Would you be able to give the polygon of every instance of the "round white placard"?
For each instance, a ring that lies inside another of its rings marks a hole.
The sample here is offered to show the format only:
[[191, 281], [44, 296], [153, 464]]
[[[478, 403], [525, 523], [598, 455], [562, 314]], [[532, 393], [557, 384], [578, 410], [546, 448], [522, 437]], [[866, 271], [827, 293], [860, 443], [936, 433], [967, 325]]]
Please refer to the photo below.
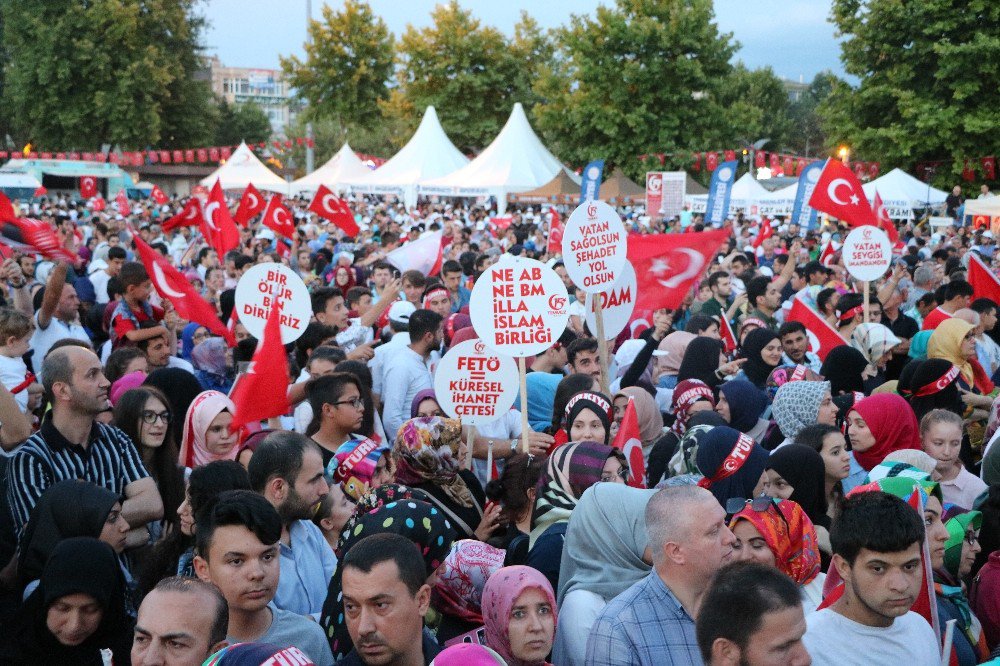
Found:
[[462, 420], [463, 424], [482, 425], [496, 420], [510, 410], [518, 393], [519, 379], [517, 362], [513, 358], [491, 351], [480, 339], [469, 339], [451, 348], [438, 364], [435, 372], [434, 387], [437, 402], [446, 414]]
[[266, 322], [276, 298], [282, 302], [281, 335], [283, 345], [295, 341], [303, 334], [312, 314], [310, 295], [302, 279], [287, 266], [277, 263], [256, 264], [245, 272], [237, 284], [235, 291], [235, 312], [249, 333], [258, 339], [262, 337]]
[[873, 225], [865, 225], [855, 228], [847, 235], [842, 250], [843, 263], [848, 272], [856, 279], [863, 281], [872, 281], [882, 276], [891, 265], [892, 257], [892, 244], [885, 232]]
[[627, 255], [627, 234], [621, 219], [613, 207], [601, 201], [594, 200], [580, 204], [569, 217], [566, 223], [562, 240], [562, 254], [566, 269], [573, 282], [587, 293], [595, 293], [607, 290], [620, 276]]
[[600, 294], [587, 294], [585, 304], [585, 316], [588, 327], [592, 334], [596, 337], [598, 331], [595, 310], [595, 299], [600, 296], [604, 322], [604, 332], [606, 340], [614, 340], [629, 322], [635, 307], [637, 296], [637, 278], [631, 263], [626, 261], [620, 276], [610, 290], [600, 292]]

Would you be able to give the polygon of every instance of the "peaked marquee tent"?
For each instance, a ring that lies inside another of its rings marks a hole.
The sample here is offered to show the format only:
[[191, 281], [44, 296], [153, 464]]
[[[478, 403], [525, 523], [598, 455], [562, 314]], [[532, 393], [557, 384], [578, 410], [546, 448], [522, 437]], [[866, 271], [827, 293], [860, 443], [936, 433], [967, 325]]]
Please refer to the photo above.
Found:
[[914, 209], [942, 206], [949, 193], [932, 187], [898, 168], [894, 169], [862, 186], [870, 202], [874, 200], [877, 190], [890, 216], [894, 219], [914, 219]]
[[379, 168], [362, 176], [344, 182], [354, 192], [378, 194], [401, 194], [408, 209], [416, 204], [418, 183], [426, 179], [438, 178], [459, 169], [469, 163], [469, 159], [458, 150], [444, 132], [433, 106], [428, 106], [418, 128], [405, 146]]
[[312, 194], [323, 184], [332, 190], [336, 190], [343, 183], [348, 180], [366, 177], [372, 171], [357, 156], [346, 141], [338, 152], [334, 155], [324, 164], [311, 173], [290, 183], [290, 194], [308, 193]]
[[511, 202], [526, 203], [550, 203], [565, 204], [576, 203], [580, 200], [581, 185], [572, 178], [566, 169], [560, 169], [552, 180], [540, 187], [523, 192], [510, 195]]
[[218, 178], [224, 190], [241, 190], [251, 183], [258, 189], [284, 194], [288, 194], [288, 183], [270, 170], [254, 154], [243, 141], [226, 162], [211, 174], [199, 182], [210, 189]]
[[490, 145], [472, 161], [466, 165], [442, 177], [424, 179], [419, 186], [420, 193], [450, 196], [493, 196], [497, 199], [498, 214], [503, 214], [506, 208], [506, 196], [510, 193], [517, 193], [538, 188], [552, 180], [563, 166], [542, 143], [531, 127], [521, 104], [516, 103], [505, 125]]
[[645, 200], [645, 188], [639, 185], [627, 177], [620, 168], [615, 168], [610, 177], [606, 179], [600, 188], [598, 198], [613, 205], [631, 205]]

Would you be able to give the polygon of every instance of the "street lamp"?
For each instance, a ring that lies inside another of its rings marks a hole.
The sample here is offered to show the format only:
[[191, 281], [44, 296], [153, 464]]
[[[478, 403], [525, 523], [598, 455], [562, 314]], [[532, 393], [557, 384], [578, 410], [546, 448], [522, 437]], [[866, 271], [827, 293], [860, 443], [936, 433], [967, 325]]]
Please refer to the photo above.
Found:
[[[306, 150], [305, 155], [306, 163], [305, 168], [307, 173], [311, 173], [314, 169], [314, 151], [313, 147], [314, 143], [313, 130], [312, 122], [311, 121], [306, 124]], [[307, 16], [306, 27], [306, 40], [308, 44], [311, 40], [310, 22], [312, 18], [311, 6], [312, 6], [311, 0], [306, 0], [306, 12]]]
[[842, 162], [847, 166], [849, 159], [850, 149], [845, 145], [839, 146], [839, 148], [837, 153]]

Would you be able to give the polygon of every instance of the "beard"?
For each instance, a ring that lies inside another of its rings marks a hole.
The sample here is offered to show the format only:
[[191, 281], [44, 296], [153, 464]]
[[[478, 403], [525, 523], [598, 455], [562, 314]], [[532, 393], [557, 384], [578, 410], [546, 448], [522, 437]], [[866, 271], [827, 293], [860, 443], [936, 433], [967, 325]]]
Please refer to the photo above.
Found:
[[289, 495], [286, 500], [282, 503], [278, 510], [284, 524], [290, 524], [292, 521], [310, 519], [312, 516], [312, 506], [306, 503], [300, 495], [290, 485], [289, 490]]

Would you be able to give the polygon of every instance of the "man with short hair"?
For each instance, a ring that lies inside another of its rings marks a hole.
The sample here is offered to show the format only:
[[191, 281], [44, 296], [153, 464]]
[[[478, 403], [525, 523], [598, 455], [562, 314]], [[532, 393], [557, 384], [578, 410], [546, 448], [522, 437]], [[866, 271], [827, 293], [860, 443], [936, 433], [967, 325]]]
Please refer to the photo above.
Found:
[[867, 666], [871, 664], [904, 664], [908, 666], [935, 666], [940, 663], [940, 646], [930, 625], [922, 616], [909, 610], [919, 595], [923, 579], [922, 553], [925, 531], [923, 517], [903, 500], [884, 492], [865, 492], [847, 500], [838, 519], [831, 528], [830, 539], [833, 552], [832, 565], [843, 580], [843, 595], [828, 607], [817, 611], [808, 617], [804, 642], [816, 665]]
[[761, 275], [750, 280], [747, 286], [748, 305], [750, 309], [747, 317], [759, 319], [765, 322], [768, 328], [778, 329], [778, 322], [774, 315], [781, 306], [781, 293], [776, 283], [766, 276]]
[[448, 290], [451, 304], [451, 313], [457, 312], [464, 306], [468, 305], [471, 295], [471, 291], [462, 283], [464, 275], [461, 264], [457, 261], [453, 260], [447, 260], [442, 266], [441, 272], [442, 280], [446, 289]]
[[417, 308], [423, 307], [422, 303], [422, 299], [427, 283], [427, 279], [425, 275], [418, 270], [412, 269], [404, 272], [401, 277], [401, 288], [406, 301], [410, 302]]
[[80, 301], [74, 287], [66, 282], [68, 266], [65, 262], [59, 262], [51, 271], [41, 297], [41, 303], [34, 315], [35, 329], [30, 340], [30, 348], [33, 352], [32, 357], [33, 370], [40, 381], [44, 376], [43, 361], [54, 343], [65, 338], [73, 338], [90, 343], [90, 339], [85, 328], [81, 325], [79, 311]]
[[696, 635], [694, 618], [705, 590], [718, 569], [732, 557], [735, 537], [726, 524], [726, 512], [710, 492], [697, 486], [679, 486], [662, 489], [652, 496], [645, 509], [645, 521], [653, 563], [652, 572], [606, 605], [595, 620], [586, 649], [586, 666], [650, 666], [668, 663], [677, 665], [702, 663]]
[[383, 385], [384, 369], [392, 355], [410, 343], [408, 329], [410, 316], [418, 309], [410, 302], [404, 300], [395, 302], [389, 309], [388, 313], [389, 329], [392, 335], [387, 342], [375, 348], [373, 356], [368, 365], [372, 375], [372, 393], [374, 398], [380, 401], [383, 391]]
[[430, 357], [432, 351], [439, 349], [441, 344], [443, 319], [441, 315], [430, 310], [423, 309], [414, 311], [409, 317], [408, 324], [410, 343], [404, 347], [397, 350], [391, 357], [391, 362], [386, 365], [383, 372], [383, 425], [388, 440], [394, 441], [399, 428], [409, 417], [411, 404], [417, 393], [433, 386], [431, 373], [426, 364], [426, 360]]
[[966, 280], [953, 280], [942, 286], [942, 298], [940, 304], [923, 319], [921, 330], [933, 330], [942, 322], [952, 317], [959, 309], [968, 308], [975, 292], [972, 287]]
[[378, 260], [372, 266], [369, 281], [369, 289], [372, 299], [372, 303], [377, 303], [379, 299], [381, 291], [392, 276], [392, 268], [386, 261]]
[[442, 284], [431, 284], [425, 290], [422, 299], [422, 307], [435, 312], [445, 319], [453, 312], [451, 304], [451, 296], [448, 290]]
[[280, 647], [298, 647], [319, 666], [333, 665], [333, 658], [326, 636], [317, 623], [306, 617], [279, 608], [271, 603], [280, 579], [279, 546], [282, 529], [281, 518], [272, 505], [261, 495], [249, 490], [231, 490], [220, 494], [199, 511], [196, 526], [196, 554], [193, 568], [200, 579], [217, 587], [228, 603], [229, 610], [227, 643], [232, 644], [246, 642], [270, 643]]
[[590, 337], [579, 337], [571, 342], [566, 349], [567, 359], [572, 372], [590, 375], [596, 380], [600, 381], [602, 373], [597, 339]]
[[103, 262], [107, 265], [102, 268], [99, 262], [92, 262], [89, 277], [95, 291], [95, 303], [100, 306], [106, 305], [110, 300], [107, 289], [108, 281], [118, 275], [127, 258], [127, 253], [123, 247], [115, 247], [108, 250], [106, 258]]
[[279, 608], [318, 619], [336, 563], [335, 559], [321, 531], [311, 520], [315, 510], [329, 491], [319, 447], [303, 434], [278, 430], [268, 435], [255, 451], [247, 468], [251, 487], [266, 498], [277, 511], [282, 520], [282, 530], [279, 545], [282, 573], [273, 603]]
[[778, 334], [784, 352], [782, 363], [790, 365], [804, 365], [818, 374], [822, 366], [822, 362], [817, 355], [809, 352], [810, 342], [806, 327], [801, 322], [793, 321], [787, 321], [779, 328]]
[[530, 369], [529, 373], [547, 373], [561, 376], [565, 374], [565, 366], [569, 363], [567, 347], [572, 344], [579, 338], [567, 327], [555, 344], [535, 356]]
[[225, 647], [229, 613], [228, 604], [217, 588], [195, 578], [175, 576], [160, 581], [146, 596], [139, 607], [131, 653], [131, 666], [199, 666], [215, 652]]
[[775, 567], [752, 561], [731, 563], [722, 568], [714, 579], [699, 609], [696, 625], [697, 638], [704, 662], [709, 666], [810, 666], [811, 660], [801, 639], [807, 628], [799, 589], [793, 581]]
[[729, 273], [725, 271], [716, 271], [709, 275], [707, 279], [707, 283], [711, 292], [712, 296], [701, 308], [700, 313], [706, 315], [714, 317], [720, 317], [725, 316], [729, 306], [729, 301], [731, 294], [731, 279]]
[[311, 434], [312, 439], [319, 447], [322, 457], [324, 470], [334, 457], [338, 448], [350, 439], [361, 429], [364, 417], [365, 407], [361, 395], [361, 385], [356, 375], [349, 373], [335, 371], [315, 378], [306, 384], [306, 396], [310, 411], [318, 420], [318, 429]]
[[219, 266], [219, 260], [217, 251], [210, 247], [204, 247], [199, 251], [198, 258], [198, 263], [196, 270], [204, 282], [206, 276], [206, 271], [210, 268]]
[[354, 648], [340, 661], [338, 666], [379, 666], [388, 665], [409, 666], [428, 665], [442, 649], [423, 630], [423, 619], [430, 606], [430, 593], [424, 561], [413, 542], [398, 534], [380, 533], [361, 539], [344, 556], [342, 588], [344, 617]]

